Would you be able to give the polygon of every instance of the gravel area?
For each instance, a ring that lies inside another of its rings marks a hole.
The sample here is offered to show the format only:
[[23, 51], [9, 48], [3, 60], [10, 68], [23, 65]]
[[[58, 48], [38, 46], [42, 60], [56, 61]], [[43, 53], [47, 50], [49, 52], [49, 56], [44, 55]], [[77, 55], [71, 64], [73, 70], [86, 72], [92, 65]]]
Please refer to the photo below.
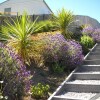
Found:
[[100, 97], [96, 99], [96, 100], [100, 100]]
[[68, 92], [66, 93], [62, 93], [64, 94], [60, 96], [63, 97], [78, 99], [83, 100], [88, 100], [97, 94], [95, 93], [84, 93], [72, 92]]
[[71, 83], [74, 84], [72, 83], [83, 84], [91, 84], [100, 85], [100, 80], [73, 80], [66, 83]]

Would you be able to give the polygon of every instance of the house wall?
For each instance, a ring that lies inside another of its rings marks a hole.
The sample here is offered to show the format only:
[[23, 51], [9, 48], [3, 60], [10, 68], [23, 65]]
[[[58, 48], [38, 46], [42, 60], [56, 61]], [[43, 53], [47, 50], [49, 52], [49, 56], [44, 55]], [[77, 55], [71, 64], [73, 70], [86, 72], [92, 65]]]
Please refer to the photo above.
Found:
[[30, 15], [34, 15], [35, 13], [35, 15], [42, 14], [51, 14], [52, 13], [45, 3], [44, 4], [43, 0], [9, 0], [5, 2], [0, 4], [0, 11], [3, 12], [4, 12], [4, 9], [7, 8], [11, 8], [11, 12], [17, 12], [15, 13], [20, 12], [18, 13], [22, 14], [24, 10], [25, 11]]

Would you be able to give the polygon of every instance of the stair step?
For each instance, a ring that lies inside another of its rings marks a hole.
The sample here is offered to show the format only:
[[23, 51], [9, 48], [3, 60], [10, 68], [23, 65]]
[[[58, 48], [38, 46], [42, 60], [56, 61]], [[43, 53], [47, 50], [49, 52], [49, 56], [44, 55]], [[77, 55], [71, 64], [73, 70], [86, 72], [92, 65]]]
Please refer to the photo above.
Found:
[[100, 52], [90, 52], [90, 55], [100, 55]]
[[95, 96], [97, 94], [95, 93], [90, 93], [76, 92], [68, 92], [64, 91], [63, 93], [56, 96], [54, 96], [52, 100], [88, 100]]
[[89, 100], [100, 100], [100, 93], [97, 94], [93, 97]]
[[77, 84], [89, 84], [92, 85], [90, 84], [95, 85], [100, 85], [100, 80], [79, 80], [75, 79], [77, 80], [71, 80], [66, 83]]
[[83, 65], [100, 65], [100, 59], [97, 59], [93, 60], [85, 60], [83, 61]]
[[55, 96], [51, 99], [54, 100], [79, 100], [81, 99], [77, 99], [64, 96]]
[[100, 44], [97, 44], [95, 48], [97, 47], [100, 48]]
[[76, 71], [77, 72], [86, 72], [87, 71], [88, 72], [89, 70], [89, 74], [91, 72], [95, 72], [95, 73], [100, 71], [100, 65], [82, 65], [84, 66], [80, 66]]
[[95, 49], [100, 49], [100, 45], [98, 46], [96, 46]]
[[72, 74], [70, 81], [71, 79], [84, 80], [100, 80], [100, 72], [95, 72], [97, 73], [91, 72], [82, 72], [84, 73], [80, 72], [82, 73], [73, 73], [73, 76]]
[[93, 54], [91, 54], [85, 59], [88, 60], [100, 59], [100, 55], [98, 55], [91, 53]]
[[50, 100], [97, 100], [98, 97], [99, 99], [100, 91], [100, 43], [99, 43], [95, 45], [85, 57], [83, 63], [83, 65], [79, 67], [74, 71], [72, 72], [70, 77], [66, 80], [65, 79], [64, 84], [59, 86], [60, 87], [62, 87], [56, 91], [51, 98], [52, 99], [47, 99]]
[[97, 49], [95, 48], [91, 51], [94, 52], [100, 52], [100, 49]]
[[71, 92], [78, 92], [91, 93], [89, 92], [94, 93], [100, 93], [100, 85], [88, 84], [76, 84], [78, 83], [74, 84], [73, 84], [66, 82], [64, 86], [62, 88], [58, 93], [60, 94], [64, 94], [62, 93], [66, 91]]
[[96, 52], [91, 51], [91, 53], [98, 54], [100, 55], [100, 51], [94, 51]]

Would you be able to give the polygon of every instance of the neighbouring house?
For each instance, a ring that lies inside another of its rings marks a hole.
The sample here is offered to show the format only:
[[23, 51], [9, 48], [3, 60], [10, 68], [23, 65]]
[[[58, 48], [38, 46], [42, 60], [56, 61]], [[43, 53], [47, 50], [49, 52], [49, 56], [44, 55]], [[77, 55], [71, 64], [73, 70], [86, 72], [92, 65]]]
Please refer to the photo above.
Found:
[[28, 14], [29, 15], [35, 15], [46, 14], [50, 14], [53, 12], [51, 10], [44, 0], [7, 0], [4, 2], [0, 3], [0, 12], [3, 13], [11, 15], [17, 15], [19, 12], [20, 16], [25, 10]]

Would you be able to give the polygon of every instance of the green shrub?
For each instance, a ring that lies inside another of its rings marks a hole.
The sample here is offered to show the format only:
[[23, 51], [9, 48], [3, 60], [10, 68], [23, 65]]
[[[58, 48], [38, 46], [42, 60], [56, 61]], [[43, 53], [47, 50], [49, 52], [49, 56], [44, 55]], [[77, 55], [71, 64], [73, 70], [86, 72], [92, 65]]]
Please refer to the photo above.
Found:
[[64, 71], [64, 67], [61, 66], [57, 63], [55, 63], [52, 68], [53, 72], [55, 73], [59, 73], [59, 74], [63, 72]]
[[81, 43], [80, 43], [82, 47], [82, 49], [83, 53], [82, 51], [83, 55], [85, 55], [89, 52], [89, 48], [88, 48], [84, 45]]
[[47, 97], [49, 89], [50, 88], [49, 85], [44, 85], [40, 83], [36, 84], [38, 85], [32, 86], [31, 90], [33, 99], [34, 98], [39, 99], [46, 97]]
[[89, 48], [93, 47], [94, 43], [94, 42], [93, 38], [92, 38], [88, 36], [85, 35], [81, 37], [81, 44], [88, 48]]
[[54, 26], [52, 21], [48, 20], [44, 21], [41, 21], [37, 23], [37, 26], [43, 26], [40, 30], [36, 31], [39, 33], [44, 32], [49, 32], [55, 30], [56, 30]]

